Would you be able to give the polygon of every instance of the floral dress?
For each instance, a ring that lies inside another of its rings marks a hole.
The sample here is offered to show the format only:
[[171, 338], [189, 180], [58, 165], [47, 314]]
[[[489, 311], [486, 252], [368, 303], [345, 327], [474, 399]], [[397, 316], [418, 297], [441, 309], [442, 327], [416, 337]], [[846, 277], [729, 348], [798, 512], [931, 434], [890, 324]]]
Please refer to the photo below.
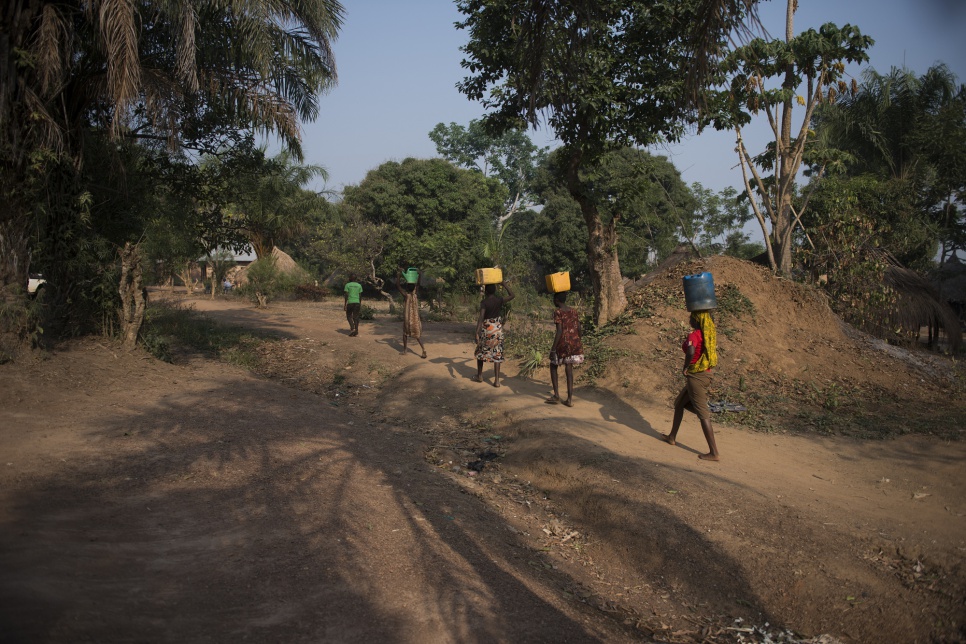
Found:
[[579, 333], [579, 316], [577, 311], [573, 309], [567, 310], [556, 309], [553, 314], [553, 322], [561, 325], [561, 336], [555, 347], [555, 357], [551, 355], [551, 363], [557, 365], [571, 364], [576, 365], [582, 364], [584, 360], [582, 345]]

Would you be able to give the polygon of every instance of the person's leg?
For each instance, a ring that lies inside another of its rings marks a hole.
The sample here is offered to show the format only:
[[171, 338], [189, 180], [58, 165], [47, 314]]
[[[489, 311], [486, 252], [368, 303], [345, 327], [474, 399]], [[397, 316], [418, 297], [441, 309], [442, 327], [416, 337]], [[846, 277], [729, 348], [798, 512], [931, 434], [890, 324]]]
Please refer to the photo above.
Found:
[[672, 423], [672, 428], [670, 433], [662, 436], [666, 442], [672, 445], [676, 445], [676, 437], [683, 419], [684, 408], [690, 401], [688, 394], [688, 389], [686, 385], [678, 395], [674, 404], [674, 413]]
[[357, 303], [349, 303], [346, 308], [347, 318], [350, 328], [350, 335], [354, 336], [358, 334], [359, 311], [360, 311], [361, 305]]
[[501, 362], [494, 361], [494, 387], [501, 387], [500, 380], [500, 372]]
[[709, 446], [709, 453], [698, 455], [702, 460], [719, 461], [719, 454], [716, 444], [711, 419], [711, 414], [708, 402], [708, 398], [712, 377], [711, 373], [707, 372], [690, 375], [688, 379], [689, 393], [694, 411], [699, 417], [703, 433]]
[[545, 401], [550, 404], [555, 404], [559, 403], [558, 376], [558, 365], [551, 363], [550, 368], [550, 376], [553, 392], [552, 396]]
[[477, 373], [473, 380], [477, 382], [483, 382], [483, 377], [482, 377], [484, 361], [481, 359], [477, 359]]
[[699, 458], [704, 460], [715, 461], [719, 461], [719, 453], [716, 444], [712, 424], [710, 419], [701, 419], [701, 426], [710, 450], [708, 454], [699, 454]]
[[407, 353], [408, 347], [408, 337], [404, 330], [403, 335], [403, 350], [400, 352], [403, 354]]
[[568, 395], [566, 400], [564, 404], [569, 407], [573, 406], [572, 398], [573, 384], [573, 365], [569, 363], [565, 365], [565, 371], [567, 383], [567, 387]]
[[423, 343], [422, 342], [421, 337], [417, 336], [416, 339], [422, 351], [421, 356], [421, 358], [426, 358], [427, 354]]

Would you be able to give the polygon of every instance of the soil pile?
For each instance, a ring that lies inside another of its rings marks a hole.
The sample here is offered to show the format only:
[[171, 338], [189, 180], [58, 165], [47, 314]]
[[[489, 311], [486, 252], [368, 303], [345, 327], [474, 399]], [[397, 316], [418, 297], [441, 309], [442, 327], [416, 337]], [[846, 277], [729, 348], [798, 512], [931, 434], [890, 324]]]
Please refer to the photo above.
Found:
[[712, 397], [748, 407], [747, 413], [722, 415], [724, 421], [770, 430], [792, 429], [875, 437], [913, 433], [939, 433], [949, 438], [961, 438], [963, 428], [943, 425], [943, 417], [965, 417], [966, 407], [955, 393], [962, 389], [963, 375], [952, 360], [926, 352], [895, 347], [851, 328], [832, 312], [823, 294], [813, 288], [773, 276], [766, 268], [738, 259], [720, 256], [681, 263], [660, 275], [631, 297], [631, 317], [625, 321], [623, 332], [606, 341], [621, 354], [599, 384], [610, 390], [648, 398], [655, 402], [668, 402], [677, 392], [682, 357], [680, 343], [689, 330], [682, 286], [682, 276], [706, 271], [713, 273], [719, 307], [715, 315], [718, 328], [719, 360]]

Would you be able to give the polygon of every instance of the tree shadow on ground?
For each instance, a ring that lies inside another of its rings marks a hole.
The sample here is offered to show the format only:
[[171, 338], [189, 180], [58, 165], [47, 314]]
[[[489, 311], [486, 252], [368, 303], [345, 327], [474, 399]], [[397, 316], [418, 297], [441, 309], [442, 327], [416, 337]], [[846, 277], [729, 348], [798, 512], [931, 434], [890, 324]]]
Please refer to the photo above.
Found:
[[424, 636], [450, 641], [598, 641], [606, 637], [548, 603], [541, 595], [552, 591], [553, 581], [539, 580], [545, 591], [533, 591], [534, 575], [514, 557], [525, 558], [526, 544], [516, 543], [479, 501], [462, 493], [426, 464], [412, 435], [397, 428], [359, 423], [359, 417], [338, 415], [316, 397], [271, 383], [247, 379], [206, 387], [205, 392], [143, 404], [133, 413], [115, 412], [91, 421], [92, 453], [64, 465], [55, 477], [32, 480], [20, 490], [0, 536], [0, 566], [4, 569], [2, 622], [7, 635], [18, 641], [189, 641], [201, 638], [213, 641], [412, 641]]

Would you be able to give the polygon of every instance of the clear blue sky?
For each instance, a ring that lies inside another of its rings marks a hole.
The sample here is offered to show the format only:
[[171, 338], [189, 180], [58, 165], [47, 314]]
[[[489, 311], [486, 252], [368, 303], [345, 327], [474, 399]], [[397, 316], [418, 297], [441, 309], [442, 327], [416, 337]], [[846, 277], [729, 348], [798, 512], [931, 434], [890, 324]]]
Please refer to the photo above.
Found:
[[[359, 184], [368, 172], [386, 161], [437, 156], [427, 134], [438, 122], [464, 124], [484, 114], [481, 105], [468, 101], [454, 86], [466, 75], [460, 65], [466, 33], [455, 29], [454, 23], [461, 18], [452, 0], [342, 0], [348, 15], [334, 47], [339, 74], [339, 85], [321, 99], [320, 114], [316, 122], [304, 125], [305, 161], [327, 167], [330, 177], [327, 188], [339, 190], [345, 185]], [[870, 52], [870, 65], [882, 73], [903, 65], [920, 75], [936, 62], [945, 62], [962, 83], [966, 83], [966, 0], [802, 0], [794, 22], [796, 32], [830, 22], [855, 25], [877, 41]], [[696, 181], [716, 190], [741, 184], [731, 133], [705, 132], [671, 148], [651, 151], [670, 156], [688, 184]], [[784, 33], [785, 0], [770, 0], [760, 4], [763, 25], [775, 36]], [[530, 133], [536, 145], [554, 145], [552, 133], [543, 129]]]

